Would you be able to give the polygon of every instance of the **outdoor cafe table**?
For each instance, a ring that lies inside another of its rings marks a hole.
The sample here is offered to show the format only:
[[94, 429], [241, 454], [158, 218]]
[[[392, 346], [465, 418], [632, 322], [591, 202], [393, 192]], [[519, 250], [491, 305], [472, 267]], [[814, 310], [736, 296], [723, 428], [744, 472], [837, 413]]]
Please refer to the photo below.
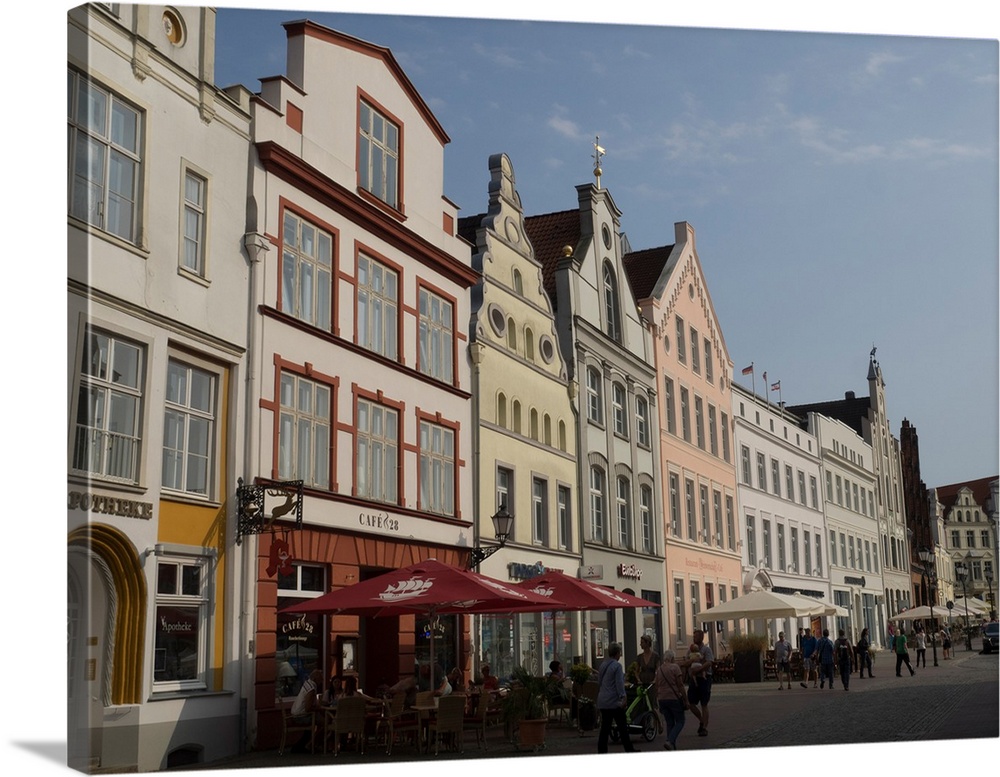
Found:
[[[385, 701], [380, 699], [369, 702], [366, 706], [366, 719], [365, 732], [363, 736], [368, 737], [370, 732], [377, 734], [380, 722], [385, 718], [387, 712]], [[334, 735], [336, 719], [337, 704], [328, 705], [321, 703], [320, 708], [323, 718], [323, 724], [322, 729], [324, 754], [327, 750], [327, 744], [330, 737]]]
[[418, 715], [420, 727], [420, 745], [425, 752], [429, 752], [429, 724], [433, 719], [438, 709], [438, 702], [441, 697], [435, 697], [432, 701], [416, 704], [411, 707]]

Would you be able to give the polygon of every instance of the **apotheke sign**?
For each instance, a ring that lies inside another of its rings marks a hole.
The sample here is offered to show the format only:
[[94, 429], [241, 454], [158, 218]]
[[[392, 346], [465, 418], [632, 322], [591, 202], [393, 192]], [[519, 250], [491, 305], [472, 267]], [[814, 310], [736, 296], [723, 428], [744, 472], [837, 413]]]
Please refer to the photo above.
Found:
[[153, 518], [153, 504], [149, 503], [84, 492], [70, 491], [68, 495], [68, 509], [73, 510], [79, 509], [87, 512], [91, 512], [145, 520]]

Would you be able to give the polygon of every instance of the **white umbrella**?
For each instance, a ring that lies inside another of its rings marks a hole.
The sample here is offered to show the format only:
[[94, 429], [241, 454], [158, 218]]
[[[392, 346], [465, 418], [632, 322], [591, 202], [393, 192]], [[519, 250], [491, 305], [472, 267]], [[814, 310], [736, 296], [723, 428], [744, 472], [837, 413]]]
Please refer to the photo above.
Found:
[[954, 600], [955, 608], [955, 613], [964, 616], [967, 602], [969, 615], [988, 615], [990, 610], [989, 605], [981, 600], [971, 597], [965, 598], [959, 597]]
[[798, 597], [761, 590], [756, 590], [698, 613], [694, 618], [699, 621], [719, 621], [741, 619], [799, 617], [806, 617], [819, 614], [823, 603], [807, 601], [805, 597]]
[[929, 606], [921, 605], [909, 609], [889, 618], [890, 621], [913, 620], [923, 620], [932, 618], [939, 619], [945, 619], [949, 610], [942, 606], [935, 607], [932, 617]]
[[849, 613], [846, 608], [811, 597], [796, 593], [789, 596], [799, 599], [808, 604], [822, 608], [820, 612], [810, 613], [814, 615], [849, 617]]

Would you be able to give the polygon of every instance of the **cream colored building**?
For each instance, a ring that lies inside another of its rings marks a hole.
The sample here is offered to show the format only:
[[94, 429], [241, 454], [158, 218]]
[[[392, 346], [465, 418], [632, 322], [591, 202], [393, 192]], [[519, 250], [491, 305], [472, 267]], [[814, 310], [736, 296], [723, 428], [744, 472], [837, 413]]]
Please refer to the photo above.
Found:
[[[527, 234], [512, 163], [506, 153], [490, 156], [489, 212], [461, 220], [460, 231], [474, 246], [473, 265], [483, 276], [473, 292], [470, 344], [473, 392], [478, 422], [474, 436], [477, 469], [476, 544], [487, 549], [496, 543], [492, 515], [504, 509], [514, 517], [513, 529], [504, 547], [484, 560], [477, 570], [498, 579], [520, 582], [551, 568], [576, 576], [581, 554], [578, 511], [576, 413], [566, 365], [559, 347], [553, 308], [544, 288], [542, 269]], [[567, 667], [582, 650], [579, 613], [541, 613], [498, 617], [480, 616], [474, 635], [476, 663], [488, 662], [496, 675], [506, 677], [518, 663], [540, 676], [555, 657]]]

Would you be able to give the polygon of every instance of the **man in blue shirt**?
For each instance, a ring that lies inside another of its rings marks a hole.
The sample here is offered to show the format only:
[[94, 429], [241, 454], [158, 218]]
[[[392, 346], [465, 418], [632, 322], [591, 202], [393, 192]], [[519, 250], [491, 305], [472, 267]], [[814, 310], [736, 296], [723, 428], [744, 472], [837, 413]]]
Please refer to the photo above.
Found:
[[626, 702], [626, 694], [624, 682], [624, 671], [619, 660], [622, 652], [620, 643], [612, 643], [608, 650], [608, 656], [599, 668], [598, 681], [599, 689], [596, 702], [601, 714], [601, 726], [598, 737], [598, 754], [608, 753], [608, 741], [613, 723], [618, 730], [619, 736], [626, 752], [635, 752], [629, 733], [625, 710]]
[[816, 649], [817, 643], [816, 637], [812, 636], [810, 628], [805, 628], [801, 646], [803, 670], [803, 681], [799, 684], [804, 688], [808, 688], [807, 684], [811, 676], [813, 677], [813, 688], [818, 687], [817, 681], [817, 677], [812, 675], [815, 668], [818, 676], [818, 666], [816, 666], [814, 653]]

